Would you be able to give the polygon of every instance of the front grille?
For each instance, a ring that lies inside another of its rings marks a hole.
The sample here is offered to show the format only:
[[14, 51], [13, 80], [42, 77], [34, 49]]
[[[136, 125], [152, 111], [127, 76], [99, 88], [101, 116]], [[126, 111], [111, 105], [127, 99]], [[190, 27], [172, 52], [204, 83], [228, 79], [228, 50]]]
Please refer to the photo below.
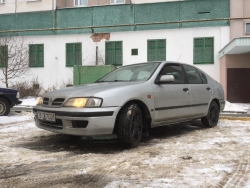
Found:
[[59, 106], [64, 102], [64, 98], [58, 98], [56, 99], [52, 102], [53, 107], [54, 106]]
[[43, 105], [47, 105], [46, 106], [50, 104], [52, 106], [57, 107], [61, 106], [65, 99], [63, 98], [57, 98], [52, 101], [52, 103], [48, 101], [50, 101], [50, 99], [48, 98], [44, 98], [43, 101]]
[[60, 119], [56, 119], [56, 122], [52, 122], [40, 120], [38, 119], [39, 124], [43, 125], [42, 126], [51, 128], [56, 129], [63, 129], [63, 127], [62, 120]]
[[43, 101], [43, 105], [48, 105], [49, 101], [49, 98], [44, 98]]

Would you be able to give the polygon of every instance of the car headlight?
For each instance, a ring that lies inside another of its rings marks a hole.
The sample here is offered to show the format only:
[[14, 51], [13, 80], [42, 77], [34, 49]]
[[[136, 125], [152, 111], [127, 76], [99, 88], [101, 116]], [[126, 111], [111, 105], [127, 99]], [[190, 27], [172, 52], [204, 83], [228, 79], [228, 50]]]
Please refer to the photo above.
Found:
[[43, 102], [43, 98], [41, 97], [40, 96], [37, 100], [37, 104], [35, 105], [41, 105]]
[[62, 106], [67, 107], [74, 107], [78, 108], [89, 107], [100, 107], [102, 103], [102, 99], [98, 98], [73, 98], [71, 99], [70, 99]]
[[16, 97], [18, 100], [20, 98], [20, 94], [21, 93], [17, 92]]

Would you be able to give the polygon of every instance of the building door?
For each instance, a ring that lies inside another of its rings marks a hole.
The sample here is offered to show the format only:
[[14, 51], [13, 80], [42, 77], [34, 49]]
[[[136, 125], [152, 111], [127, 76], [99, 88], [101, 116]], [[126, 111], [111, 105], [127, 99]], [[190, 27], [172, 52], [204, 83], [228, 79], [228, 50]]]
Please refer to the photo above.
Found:
[[229, 102], [238, 103], [250, 103], [250, 89], [249, 85], [250, 81], [250, 68], [228, 68], [227, 71], [227, 99]]

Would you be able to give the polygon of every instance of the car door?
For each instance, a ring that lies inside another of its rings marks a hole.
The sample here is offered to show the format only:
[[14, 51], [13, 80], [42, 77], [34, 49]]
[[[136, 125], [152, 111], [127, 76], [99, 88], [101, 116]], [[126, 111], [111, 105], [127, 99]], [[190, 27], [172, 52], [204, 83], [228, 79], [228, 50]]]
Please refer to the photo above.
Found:
[[[191, 104], [191, 98], [189, 92], [189, 85], [187, 84], [184, 71], [180, 64], [166, 64], [162, 69], [157, 77], [155, 84], [153, 86], [154, 95], [155, 113], [155, 125], [161, 124], [161, 122], [166, 122], [171, 121], [178, 120], [189, 117], [191, 113], [190, 102]], [[166, 83], [160, 83], [159, 79], [163, 75], [174, 75], [174, 82]]]
[[207, 81], [207, 79], [205, 75], [200, 71], [194, 67], [187, 65], [183, 65], [184, 68], [186, 73], [187, 79], [189, 84], [191, 99], [191, 105], [192, 103], [191, 112], [191, 116], [200, 116], [206, 114], [212, 94], [212, 90], [210, 85]]

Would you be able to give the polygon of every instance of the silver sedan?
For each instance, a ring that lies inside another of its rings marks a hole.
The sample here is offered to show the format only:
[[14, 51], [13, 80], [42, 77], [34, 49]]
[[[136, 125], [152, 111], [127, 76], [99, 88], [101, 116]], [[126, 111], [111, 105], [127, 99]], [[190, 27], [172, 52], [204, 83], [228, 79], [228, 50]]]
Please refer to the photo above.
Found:
[[202, 124], [207, 127], [213, 127], [217, 125], [219, 118], [219, 113], [223, 110], [225, 105], [223, 87], [203, 71], [191, 65], [174, 62], [150, 62], [146, 63], [135, 64], [121, 67], [106, 75], [92, 84], [82, 85], [54, 91], [47, 93], [42, 96], [33, 110], [35, 117], [36, 126], [46, 130], [65, 134], [87, 136], [116, 134], [121, 145], [128, 148], [137, 146], [141, 139], [143, 133], [147, 133], [152, 128], [159, 126], [179, 123], [201, 118]]

